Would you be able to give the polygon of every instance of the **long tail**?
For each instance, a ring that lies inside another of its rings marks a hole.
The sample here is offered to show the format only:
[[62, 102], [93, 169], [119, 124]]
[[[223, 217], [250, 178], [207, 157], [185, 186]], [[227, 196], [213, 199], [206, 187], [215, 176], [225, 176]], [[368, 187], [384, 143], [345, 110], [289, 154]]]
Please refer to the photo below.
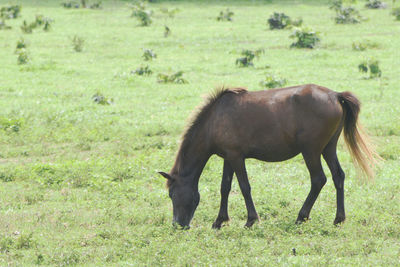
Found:
[[375, 174], [374, 171], [374, 167], [382, 158], [378, 155], [373, 146], [367, 134], [363, 131], [363, 127], [358, 123], [358, 116], [360, 111], [360, 107], [361, 103], [352, 93], [348, 92], [343, 92], [338, 94], [338, 98], [344, 110], [344, 136], [346, 144], [350, 152], [355, 164], [368, 178], [372, 180]]

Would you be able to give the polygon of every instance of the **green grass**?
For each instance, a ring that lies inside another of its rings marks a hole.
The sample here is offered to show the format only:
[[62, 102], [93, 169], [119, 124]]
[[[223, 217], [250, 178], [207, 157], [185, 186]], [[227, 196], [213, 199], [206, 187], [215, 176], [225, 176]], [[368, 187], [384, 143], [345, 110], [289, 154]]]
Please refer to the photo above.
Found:
[[[148, 4], [148, 8], [154, 11], [152, 25], [141, 28], [125, 1], [103, 1], [103, 10], [77, 9], [64, 9], [58, 1], [17, 1], [22, 5], [21, 18], [5, 21], [13, 29], [0, 31], [0, 265], [25, 266], [40, 264], [49, 265], [129, 266], [182, 265], [250, 266], [293, 265], [340, 265], [373, 266], [398, 265], [400, 256], [400, 189], [399, 174], [400, 152], [400, 85], [398, 49], [400, 22], [395, 21], [389, 10], [371, 10], [364, 8], [362, 0], [356, 5], [368, 20], [356, 25], [335, 25], [328, 1], [163, 1]], [[231, 221], [219, 231], [212, 230], [211, 225], [218, 213], [222, 159], [212, 156], [204, 171], [199, 186], [201, 200], [189, 231], [178, 231], [171, 226], [172, 205], [165, 187], [165, 181], [156, 171], [170, 171], [188, 115], [202, 102], [202, 97], [218, 86], [245, 86], [251, 90], [261, 90], [260, 81], [264, 79], [266, 72], [285, 77], [289, 85], [316, 83], [338, 91], [350, 90], [363, 102], [360, 119], [377, 145], [378, 152], [386, 160], [378, 170], [375, 182], [367, 184], [360, 182], [342, 141], [339, 145], [338, 155], [347, 178], [345, 182], [345, 198], [347, 221], [339, 227], [332, 226], [336, 207], [335, 189], [330, 178], [322, 191], [312, 211], [310, 221], [300, 226], [293, 223], [309, 189], [308, 173], [301, 156], [279, 164], [248, 160], [247, 165], [255, 204], [262, 221], [251, 229], [243, 228], [246, 218], [245, 204], [236, 181], [233, 185], [229, 206]], [[283, 12], [293, 18], [302, 17], [305, 25], [321, 33], [321, 45], [315, 49], [289, 49], [291, 30], [268, 30], [267, 20], [273, 12]], [[32, 34], [23, 34], [19, 28], [23, 21], [33, 21], [39, 13], [54, 20], [51, 30], [34, 29]], [[358, 65], [367, 58], [376, 58], [382, 71], [382, 79], [371, 79], [358, 71]], [[266, 53], [254, 61], [254, 67], [240, 68], [234, 64], [243, 49], [261, 49]], [[152, 76], [141, 76], [130, 73], [145, 63], [142, 57], [143, 49], [152, 49], [158, 57], [147, 63], [153, 72]], [[157, 73], [172, 74], [181, 71], [188, 84], [162, 84], [157, 82]], [[21, 35], [28, 44], [29, 63], [19, 66], [15, 49]], [[216, 21], [219, 12], [228, 8], [235, 13], [232, 22]], [[379, 44], [364, 51], [353, 51], [352, 43], [367, 41]], [[74, 36], [85, 38], [82, 51], [76, 52], [71, 41]], [[114, 101], [109, 105], [100, 105], [92, 100], [96, 93]], [[170, 19], [160, 8], [177, 8], [181, 11]], [[171, 35], [164, 38], [164, 24], [171, 28]]]

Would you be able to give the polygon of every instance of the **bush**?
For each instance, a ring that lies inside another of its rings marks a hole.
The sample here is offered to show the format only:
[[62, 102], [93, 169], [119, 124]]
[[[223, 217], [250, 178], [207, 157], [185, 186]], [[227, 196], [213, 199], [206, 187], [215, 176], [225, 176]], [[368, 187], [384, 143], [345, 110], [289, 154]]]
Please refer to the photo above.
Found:
[[27, 44], [23, 38], [21, 38], [17, 43], [15, 53], [18, 55], [17, 62], [19, 65], [23, 64], [27, 64], [29, 61], [29, 56], [27, 50]]
[[33, 29], [37, 28], [39, 26], [43, 26], [43, 30], [46, 31], [50, 30], [51, 26], [51, 24], [53, 21], [52, 19], [48, 17], [44, 17], [43, 15], [36, 15], [35, 21], [29, 24], [24, 19], [23, 23], [20, 28], [21, 28], [22, 32], [27, 33], [32, 33]]
[[97, 94], [96, 92], [96, 94], [92, 96], [92, 100], [96, 103], [102, 105], [109, 105], [114, 103], [113, 99], [112, 98], [110, 99], [106, 97], [102, 94], [98, 92]]
[[370, 9], [384, 9], [388, 6], [387, 5], [386, 3], [379, 0], [367, 0], [365, 6], [366, 7]]
[[85, 41], [83, 38], [79, 37], [76, 35], [72, 38], [72, 42], [73, 48], [76, 52], [81, 52], [83, 49], [83, 45]]
[[297, 40], [293, 43], [292, 43], [290, 47], [303, 48], [313, 48], [320, 43], [319, 33], [312, 30], [308, 28], [296, 28], [292, 34], [291, 33], [290, 38], [295, 39]]
[[9, 6], [1, 7], [0, 12], [0, 30], [3, 29], [11, 29], [11, 26], [6, 25], [5, 20], [11, 19], [15, 19], [20, 16], [19, 15], [21, 10], [21, 6], [19, 5], [13, 5]]
[[379, 61], [375, 59], [368, 59], [359, 64], [358, 68], [360, 72], [368, 73], [369, 71], [369, 79], [381, 77], [382, 72], [379, 67]]
[[263, 87], [270, 88], [276, 88], [283, 87], [285, 84], [286, 86], [287, 81], [286, 79], [270, 74], [266, 74], [264, 80], [260, 81], [260, 85]]
[[236, 59], [236, 65], [238, 65], [241, 67], [243, 67], [254, 66], [253, 62], [254, 58], [259, 58], [262, 53], [263, 55], [264, 51], [263, 49], [259, 49], [257, 50], [242, 50], [241, 55], [245, 56], [244, 57]]
[[80, 3], [79, 3], [75, 1], [70, 1], [61, 3], [61, 5], [65, 8], [81, 8], [79, 7], [85, 8], [90, 7], [88, 8], [95, 9], [99, 9], [103, 8], [101, 6], [102, 2], [100, 1], [94, 3], [88, 6], [86, 3], [86, 0], [81, 0]]
[[0, 17], [3, 19], [15, 19], [20, 16], [21, 6], [19, 5], [13, 5], [9, 6], [1, 7], [0, 12]]
[[146, 6], [144, 1], [140, 1], [135, 4], [131, 6], [132, 10], [132, 17], [136, 17], [139, 21], [140, 22], [140, 26], [149, 26], [152, 22], [151, 15], [152, 17], [152, 11], [146, 9]]
[[184, 84], [188, 83], [188, 81], [182, 78], [183, 74], [183, 71], [179, 71], [174, 74], [170, 75], [160, 73], [157, 77], [159, 83], [169, 83]]
[[90, 9], [102, 9], [102, 3], [103, 2], [99, 1], [95, 3], [94, 3], [89, 6]]
[[395, 18], [396, 20], [400, 20], [400, 7], [396, 8], [393, 8], [392, 12], [391, 13]]
[[225, 13], [224, 11], [220, 11], [218, 18], [217, 16], [217, 21], [233, 21], [232, 17], [234, 14], [234, 12], [233, 12], [228, 9], [226, 9]]
[[13, 119], [2, 117], [0, 117], [0, 129], [5, 130], [3, 131], [19, 132], [19, 131], [22, 126], [24, 122], [23, 118]]
[[20, 49], [26, 49], [28, 45], [27, 44], [23, 38], [21, 38], [18, 42], [17, 40], [16, 51], [16, 52]]
[[336, 24], [353, 24], [360, 23], [363, 17], [359, 14], [358, 10], [353, 7], [349, 6], [350, 7], [343, 7], [343, 5], [342, 0], [337, 0], [335, 1], [334, 1], [330, 8], [334, 10], [335, 10], [336, 14], [335, 20]]
[[153, 73], [149, 67], [150, 66], [142, 67], [142, 66], [140, 67], [134, 71], [130, 72], [133, 74], [134, 74], [142, 76], [142, 75], [147, 76], [151, 75]]
[[30, 58], [28, 53], [26, 49], [22, 48], [24, 49], [20, 49], [17, 51], [16, 52], [18, 56], [17, 61], [18, 64], [20, 65], [29, 63]]
[[157, 55], [150, 49], [144, 49], [144, 52], [142, 56], [146, 62], [147, 61], [148, 61], [153, 59], [157, 57]]
[[25, 19], [20, 27], [23, 33], [32, 33], [33, 29], [36, 28], [36, 24], [35, 22], [28, 24]]
[[80, 4], [74, 1], [67, 1], [69, 2], [64, 2], [60, 4], [65, 8], [79, 8], [80, 6]]
[[51, 27], [51, 24], [53, 21], [54, 20], [48, 17], [44, 17], [43, 15], [36, 15], [36, 17], [35, 21], [36, 25], [35, 27], [39, 26], [43, 26], [43, 30], [45, 31], [49, 31]]
[[296, 26], [301, 26], [302, 22], [302, 20], [301, 18], [297, 20], [293, 21], [291, 20], [289, 16], [285, 15], [284, 13], [280, 13], [274, 12], [270, 17], [268, 20], [269, 27], [271, 30], [276, 29], [283, 29], [287, 27]]

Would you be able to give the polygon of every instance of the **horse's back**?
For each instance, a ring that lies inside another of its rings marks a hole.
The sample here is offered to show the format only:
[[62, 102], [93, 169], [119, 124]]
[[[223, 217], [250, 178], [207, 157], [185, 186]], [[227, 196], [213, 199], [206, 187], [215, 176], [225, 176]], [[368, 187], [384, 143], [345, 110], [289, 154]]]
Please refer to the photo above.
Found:
[[271, 90], [250, 92], [244, 92], [240, 94], [229, 94], [222, 96], [213, 113], [210, 129], [217, 154], [241, 153], [246, 157], [252, 157], [267, 161], [279, 161], [288, 159], [309, 148], [316, 149], [322, 149], [332, 137], [340, 125], [343, 110], [337, 99], [337, 93], [324, 87], [310, 84]]

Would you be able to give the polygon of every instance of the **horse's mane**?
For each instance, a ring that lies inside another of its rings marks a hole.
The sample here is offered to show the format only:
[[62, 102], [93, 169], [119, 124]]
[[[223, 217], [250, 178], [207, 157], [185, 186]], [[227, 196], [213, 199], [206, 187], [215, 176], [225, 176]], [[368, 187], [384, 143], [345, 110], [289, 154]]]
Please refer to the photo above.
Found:
[[204, 121], [208, 118], [209, 112], [217, 101], [224, 95], [230, 93], [239, 94], [243, 93], [248, 91], [244, 88], [228, 88], [223, 87], [215, 89], [212, 93], [208, 95], [203, 104], [197, 108], [195, 112], [192, 114], [186, 127], [185, 133], [183, 134], [180, 148], [177, 154], [175, 163], [171, 173], [179, 173], [182, 168], [182, 163], [189, 146], [195, 134], [201, 125], [203, 125]]

